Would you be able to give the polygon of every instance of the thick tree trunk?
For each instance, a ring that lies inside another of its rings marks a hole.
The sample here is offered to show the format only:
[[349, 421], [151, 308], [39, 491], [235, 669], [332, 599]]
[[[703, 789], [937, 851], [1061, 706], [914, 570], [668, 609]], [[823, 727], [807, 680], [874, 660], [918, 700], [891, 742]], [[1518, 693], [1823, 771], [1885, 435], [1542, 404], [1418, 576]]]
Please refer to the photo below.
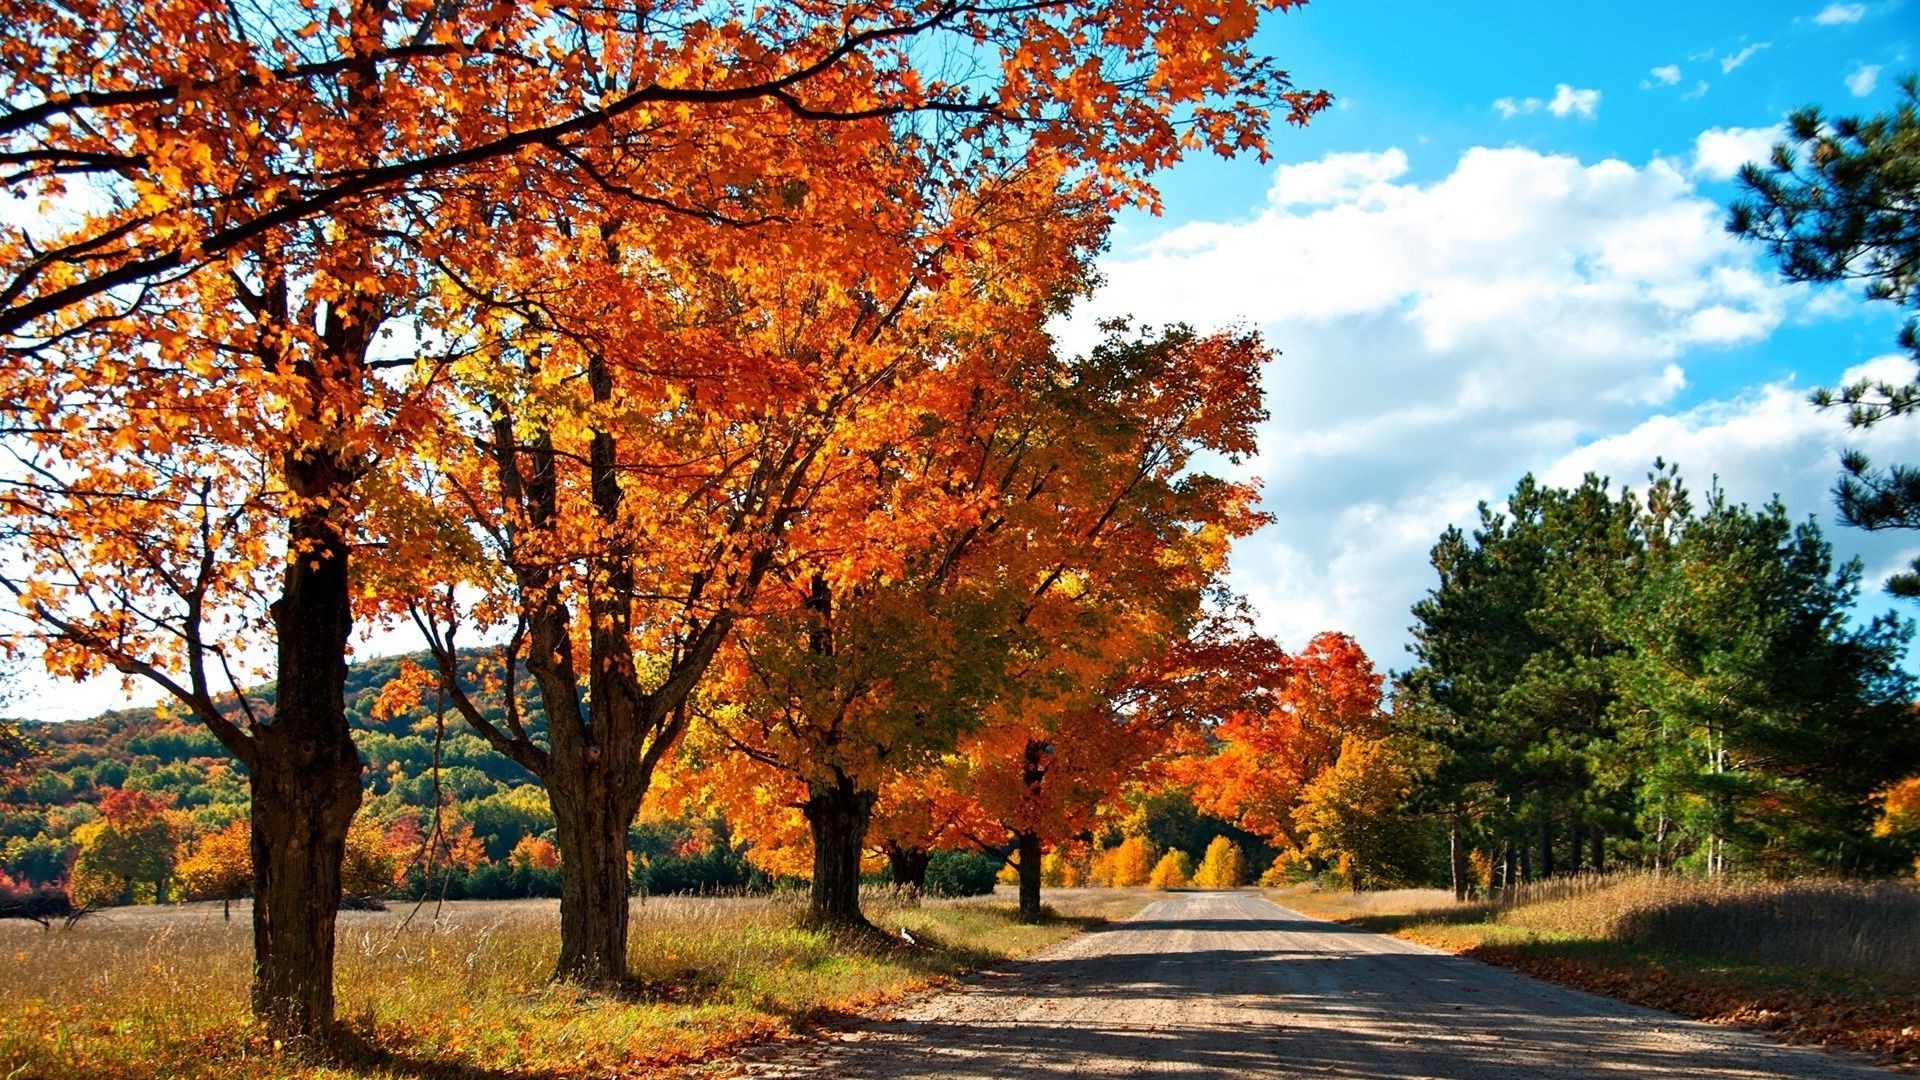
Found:
[[896, 886], [911, 887], [921, 893], [925, 893], [927, 873], [930, 861], [930, 851], [924, 848], [908, 847], [889, 842], [884, 849], [888, 859], [891, 879]]
[[1590, 861], [1594, 874], [1601, 874], [1605, 872], [1605, 861], [1604, 828], [1598, 824], [1594, 824], [1589, 827]]
[[[345, 656], [351, 621], [346, 546], [335, 524], [315, 510], [294, 520], [284, 592], [274, 607], [278, 652], [278, 680], [273, 718], [253, 730], [255, 760], [250, 768], [255, 960], [252, 1009], [280, 1039], [317, 1044], [329, 1042], [334, 1022], [333, 969], [335, 935], [346, 834], [361, 801], [361, 764], [344, 714]], [[297, 460], [290, 469], [296, 489], [331, 486], [313, 479], [325, 466]]]
[[627, 978], [629, 903], [631, 888], [628, 828], [637, 810], [608, 787], [610, 780], [584, 758], [563, 762], [559, 758], [545, 780], [556, 823], [556, 837], [561, 856], [561, 947], [553, 978], [593, 986], [617, 986]]
[[1576, 875], [1580, 874], [1583, 868], [1584, 846], [1582, 841], [1585, 830], [1577, 821], [1569, 825], [1569, 851], [1568, 870], [1569, 874]]
[[877, 795], [858, 788], [851, 778], [841, 775], [834, 782], [813, 784], [802, 812], [809, 824], [813, 843], [813, 870], [807, 919], [809, 925], [828, 928], [867, 928], [871, 926], [860, 909], [860, 862]]
[[1041, 870], [1042, 858], [1040, 837], [1034, 833], [1019, 833], [1017, 837], [1017, 863], [1019, 899], [1018, 917], [1021, 922], [1038, 923], [1041, 919]]

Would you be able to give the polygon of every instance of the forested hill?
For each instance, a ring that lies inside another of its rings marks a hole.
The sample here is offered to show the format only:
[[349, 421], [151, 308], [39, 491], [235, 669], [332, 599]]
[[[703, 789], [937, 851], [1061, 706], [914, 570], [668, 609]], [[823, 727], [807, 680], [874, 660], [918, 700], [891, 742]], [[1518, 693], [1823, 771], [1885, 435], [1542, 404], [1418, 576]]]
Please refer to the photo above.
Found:
[[[350, 666], [345, 703], [365, 769], [364, 833], [375, 863], [404, 879], [432, 823], [436, 779], [445, 809], [440, 817], [451, 842], [437, 854], [436, 883], [482, 894], [544, 892], [551, 883], [553, 822], [545, 795], [524, 769], [493, 751], [450, 710], [441, 715], [430, 694], [423, 705], [379, 716], [374, 703], [408, 660], [427, 662], [419, 656], [370, 659]], [[199, 840], [245, 818], [248, 794], [243, 768], [201, 724], [174, 711], [144, 708], [115, 711], [87, 721], [20, 724], [36, 751], [7, 783], [0, 783], [0, 880], [37, 884], [69, 880], [79, 847], [115, 792], [136, 793], [135, 814], [147, 803], [176, 848], [167, 865], [182, 861]], [[652, 887], [664, 892], [686, 886], [744, 884], [751, 874], [720, 823], [693, 821], [637, 826], [634, 846], [642, 867], [652, 867]], [[544, 732], [544, 716], [535, 698], [522, 701], [522, 719], [536, 736]], [[275, 688], [270, 684], [249, 691], [249, 705], [270, 714]], [[497, 717], [501, 702], [481, 700]]]
[[[13, 795], [35, 805], [58, 805], [91, 797], [106, 789], [125, 788], [174, 795], [179, 806], [193, 808], [231, 800], [223, 797], [235, 791], [244, 803], [245, 782], [237, 764], [208, 730], [190, 717], [163, 707], [112, 711], [87, 721], [23, 724], [24, 735], [40, 749]], [[428, 664], [425, 655], [375, 658], [350, 665], [346, 686], [346, 710], [364, 760], [369, 794], [391, 794], [403, 801], [426, 804], [431, 786], [431, 769], [438, 741], [443, 788], [465, 800], [530, 782], [532, 778], [522, 767], [493, 752], [448, 709], [443, 727], [433, 703], [377, 717], [374, 702], [407, 661]], [[270, 715], [276, 688], [270, 683], [248, 690], [249, 706]], [[544, 729], [544, 717], [535, 698], [522, 703], [525, 716], [536, 731]], [[502, 707], [494, 700], [485, 707], [497, 717]], [[229, 701], [228, 710], [236, 715], [240, 708]]]

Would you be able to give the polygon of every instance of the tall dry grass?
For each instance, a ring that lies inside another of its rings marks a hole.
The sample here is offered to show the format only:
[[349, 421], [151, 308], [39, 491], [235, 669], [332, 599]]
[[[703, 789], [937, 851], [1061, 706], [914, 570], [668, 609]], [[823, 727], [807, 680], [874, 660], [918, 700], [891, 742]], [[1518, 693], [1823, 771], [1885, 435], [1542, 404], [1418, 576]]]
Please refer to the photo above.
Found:
[[902, 896], [875, 896], [868, 913], [889, 933], [907, 929], [921, 946], [888, 950], [803, 928], [791, 903], [769, 898], [652, 898], [633, 904], [630, 963], [636, 982], [628, 994], [590, 994], [548, 981], [557, 948], [557, 905], [552, 901], [465, 901], [342, 914], [335, 957], [338, 1006], [357, 1047], [344, 1062], [303, 1061], [273, 1054], [247, 1020], [251, 914], [240, 904], [225, 922], [217, 905], [115, 909], [64, 930], [0, 922], [0, 1078], [259, 1078], [417, 1080], [422, 1077], [607, 1076], [643, 1073], [657, 1065], [693, 1062], [724, 1048], [898, 994], [949, 974], [1033, 950], [1073, 932], [1073, 916], [1094, 920], [1139, 908], [1149, 897], [1111, 890], [1068, 890], [1050, 896], [1070, 920], [1041, 926], [1019, 924], [1006, 898], [921, 902]]
[[1920, 985], [1920, 882], [1900, 881], [1696, 879], [1678, 875], [1632, 872], [1561, 877], [1523, 884], [1482, 899], [1457, 904], [1443, 890], [1393, 890], [1347, 897], [1327, 892], [1294, 899], [1330, 915], [1387, 918], [1406, 929], [1423, 924], [1445, 927], [1479, 924], [1495, 932], [1489, 940], [1510, 940], [1514, 934], [1612, 942], [1645, 949], [1669, 950], [1742, 963], [1788, 966], [1843, 975], [1863, 974]]

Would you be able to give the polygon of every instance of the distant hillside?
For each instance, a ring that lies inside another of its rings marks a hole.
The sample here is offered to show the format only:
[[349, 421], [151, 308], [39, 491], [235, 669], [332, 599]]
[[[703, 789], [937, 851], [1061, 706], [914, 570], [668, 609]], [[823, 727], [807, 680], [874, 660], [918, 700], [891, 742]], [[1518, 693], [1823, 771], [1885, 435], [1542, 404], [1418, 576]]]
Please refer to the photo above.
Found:
[[[114, 711], [90, 720], [52, 723], [24, 722], [19, 726], [40, 752], [25, 763], [11, 783], [0, 783], [0, 872], [21, 883], [62, 881], [74, 855], [74, 831], [97, 817], [100, 803], [114, 790], [142, 791], [169, 807], [182, 845], [246, 816], [248, 795], [244, 769], [199, 722], [163, 707]], [[491, 750], [450, 708], [440, 717], [431, 696], [422, 706], [381, 720], [374, 715], [374, 702], [408, 659], [427, 665], [424, 654], [366, 660], [349, 667], [345, 708], [366, 768], [364, 816], [386, 825], [427, 822], [434, 800], [436, 750], [440, 764], [438, 786], [452, 822], [470, 829], [485, 864], [501, 864], [525, 838], [551, 838], [553, 823], [544, 793], [522, 767]], [[654, 892], [708, 884], [743, 884], [747, 871], [718, 823], [688, 822], [637, 826], [633, 841], [642, 866], [652, 866]], [[668, 866], [689, 856], [725, 864], [709, 868], [715, 880], [688, 881]], [[522, 719], [537, 740], [544, 737], [545, 718], [536, 696], [527, 695], [521, 702]], [[248, 691], [254, 709], [271, 711], [275, 688], [270, 683]], [[504, 703], [477, 695], [485, 712], [503, 720]]]

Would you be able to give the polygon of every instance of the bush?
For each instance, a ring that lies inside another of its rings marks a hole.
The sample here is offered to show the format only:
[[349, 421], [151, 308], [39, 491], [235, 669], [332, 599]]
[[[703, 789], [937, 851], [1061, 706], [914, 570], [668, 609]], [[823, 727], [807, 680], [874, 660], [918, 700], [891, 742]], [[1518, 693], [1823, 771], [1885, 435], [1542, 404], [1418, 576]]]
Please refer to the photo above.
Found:
[[1149, 885], [1154, 888], [1162, 889], [1183, 888], [1187, 886], [1192, 868], [1192, 859], [1186, 852], [1177, 849], [1167, 852], [1155, 866], [1150, 876]]
[[975, 852], [960, 850], [935, 850], [929, 855], [925, 890], [930, 895], [940, 897], [964, 897], [990, 894], [995, 887], [998, 869], [994, 860]]

